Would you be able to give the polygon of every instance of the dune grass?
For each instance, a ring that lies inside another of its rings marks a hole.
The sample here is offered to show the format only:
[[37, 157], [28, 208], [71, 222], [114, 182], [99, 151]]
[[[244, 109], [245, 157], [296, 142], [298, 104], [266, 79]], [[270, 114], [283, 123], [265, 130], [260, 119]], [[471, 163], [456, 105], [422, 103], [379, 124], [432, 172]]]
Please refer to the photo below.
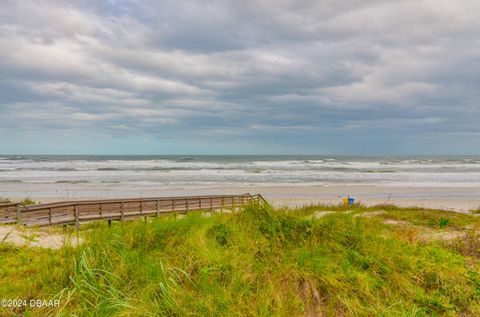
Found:
[[[32, 248], [17, 248], [0, 243], [0, 298], [60, 299], [61, 306], [52, 308], [0, 309], [0, 314], [14, 313], [25, 316], [287, 316], [480, 316], [480, 264], [477, 252], [467, 252], [465, 239], [447, 243], [421, 242], [404, 238], [395, 226], [384, 224], [384, 219], [394, 219], [436, 232], [455, 230], [478, 224], [478, 217], [415, 208], [405, 209], [389, 206], [370, 208], [355, 206], [311, 206], [294, 210], [275, 210], [267, 207], [251, 206], [236, 214], [213, 214], [208, 217], [200, 213], [192, 213], [181, 219], [174, 216], [115, 224], [109, 227], [103, 222], [84, 226], [81, 233], [86, 242], [77, 248], [65, 247], [57, 251]], [[311, 215], [320, 210], [334, 211], [317, 219]], [[355, 216], [379, 210], [384, 212], [375, 217]], [[480, 247], [473, 236], [473, 251]]]
[[24, 205], [33, 205], [37, 203], [37, 202], [30, 198], [31, 197], [27, 197], [23, 199], [20, 203], [22, 203]]

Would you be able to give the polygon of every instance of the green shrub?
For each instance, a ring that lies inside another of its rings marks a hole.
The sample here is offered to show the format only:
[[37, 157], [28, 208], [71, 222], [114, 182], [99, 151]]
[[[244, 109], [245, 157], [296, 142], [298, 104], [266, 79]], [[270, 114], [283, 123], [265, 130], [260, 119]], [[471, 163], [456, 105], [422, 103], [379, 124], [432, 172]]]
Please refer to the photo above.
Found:
[[210, 228], [208, 232], [209, 236], [213, 237], [218, 244], [222, 246], [226, 246], [228, 244], [230, 236], [230, 232], [225, 224], [217, 224]]
[[439, 228], [443, 229], [444, 228], [449, 224], [449, 219], [445, 218], [441, 218], [439, 221], [439, 225], [438, 223]]
[[32, 205], [37, 203], [29, 197], [27, 197], [23, 199], [20, 203], [22, 203], [24, 205]]

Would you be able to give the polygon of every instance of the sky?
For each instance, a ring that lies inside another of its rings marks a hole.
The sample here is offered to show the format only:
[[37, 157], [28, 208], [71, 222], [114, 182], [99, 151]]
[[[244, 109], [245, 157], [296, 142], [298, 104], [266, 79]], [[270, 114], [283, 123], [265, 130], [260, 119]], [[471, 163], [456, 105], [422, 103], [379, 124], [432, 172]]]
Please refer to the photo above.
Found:
[[480, 0], [308, 0], [218, 1], [186, 0], [34, 1], [0, 0], [0, 154], [353, 154], [357, 155], [436, 154], [480, 154]]

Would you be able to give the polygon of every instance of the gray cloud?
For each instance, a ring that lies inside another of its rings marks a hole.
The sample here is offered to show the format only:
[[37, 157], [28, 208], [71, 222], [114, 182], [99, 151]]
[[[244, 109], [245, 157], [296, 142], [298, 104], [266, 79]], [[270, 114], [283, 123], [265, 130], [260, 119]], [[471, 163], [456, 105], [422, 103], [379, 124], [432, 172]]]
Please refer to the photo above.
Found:
[[[99, 136], [107, 143], [116, 138], [125, 138], [126, 143], [148, 138], [159, 152], [170, 152], [191, 144], [202, 145], [206, 152], [225, 151], [237, 152], [274, 151], [285, 152], [426, 153], [480, 153], [478, 120], [480, 116], [480, 41], [475, 31], [480, 29], [480, 2], [467, 0], [455, 1], [309, 1], [112, 1], [3, 1], [0, 17], [0, 146], [9, 152], [24, 151], [20, 143], [43, 142], [46, 152], [54, 135], [73, 135], [84, 140], [81, 151], [89, 151], [88, 141]], [[161, 142], [166, 139], [175, 140], [174, 145]], [[58, 137], [57, 147], [67, 140]]]

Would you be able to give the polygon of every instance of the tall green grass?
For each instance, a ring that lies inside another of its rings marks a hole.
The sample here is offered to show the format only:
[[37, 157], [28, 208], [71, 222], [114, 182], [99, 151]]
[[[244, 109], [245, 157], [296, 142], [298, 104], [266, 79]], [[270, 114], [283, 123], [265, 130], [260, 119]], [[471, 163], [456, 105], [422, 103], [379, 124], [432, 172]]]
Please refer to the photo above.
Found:
[[[215, 214], [206, 218], [200, 213], [192, 213], [181, 219], [173, 217], [114, 224], [110, 227], [103, 223], [88, 225], [82, 234], [86, 241], [78, 248], [66, 247], [57, 251], [0, 246], [0, 298], [61, 298], [61, 306], [57, 308], [19, 310], [14, 312], [28, 316], [227, 316], [480, 316], [480, 268], [478, 259], [457, 249], [436, 244], [409, 243], [400, 238], [377, 218], [354, 217], [354, 213], [344, 213], [346, 207], [339, 208], [337, 213], [326, 215], [318, 220], [307, 216], [314, 211], [314, 207], [288, 211], [252, 206], [236, 214]], [[438, 219], [436, 230], [459, 222], [455, 215], [442, 213]], [[405, 211], [413, 213], [405, 219], [418, 218], [419, 223], [430, 225], [430, 216], [422, 216], [422, 211]], [[360, 211], [364, 207], [352, 206], [354, 212]], [[401, 212], [392, 208], [392, 218]], [[13, 283], [4, 286], [10, 278]]]

